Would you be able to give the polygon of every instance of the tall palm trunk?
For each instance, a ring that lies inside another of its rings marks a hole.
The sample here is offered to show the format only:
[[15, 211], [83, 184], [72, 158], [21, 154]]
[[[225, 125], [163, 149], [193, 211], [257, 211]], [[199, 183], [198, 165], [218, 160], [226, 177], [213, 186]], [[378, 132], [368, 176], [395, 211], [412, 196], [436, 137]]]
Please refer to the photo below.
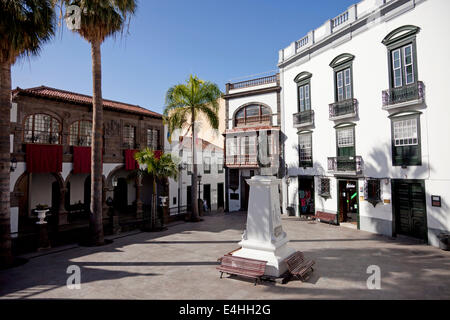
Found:
[[11, 98], [11, 65], [7, 62], [2, 62], [0, 65], [0, 121], [0, 266], [9, 266], [12, 262], [10, 227], [10, 120]]
[[93, 117], [91, 161], [91, 211], [90, 218], [91, 240], [93, 245], [100, 245], [104, 244], [102, 201], [102, 184], [103, 168], [102, 157], [103, 137], [102, 133], [103, 129], [103, 120], [102, 89], [101, 80], [102, 76], [101, 69], [101, 41], [91, 41], [92, 53], [93, 87]]
[[197, 184], [197, 165], [196, 144], [196, 140], [197, 133], [195, 129], [195, 111], [193, 107], [191, 111], [192, 135], [192, 150], [193, 170], [191, 179], [192, 201], [192, 210], [191, 221], [198, 221], [199, 219], [198, 207]]
[[156, 178], [154, 174], [153, 176], [152, 182], [153, 184], [153, 190], [152, 194], [153, 198], [152, 200], [151, 217], [151, 222], [150, 226], [152, 230], [154, 230], [156, 226], [156, 220], [157, 202], [157, 189]]

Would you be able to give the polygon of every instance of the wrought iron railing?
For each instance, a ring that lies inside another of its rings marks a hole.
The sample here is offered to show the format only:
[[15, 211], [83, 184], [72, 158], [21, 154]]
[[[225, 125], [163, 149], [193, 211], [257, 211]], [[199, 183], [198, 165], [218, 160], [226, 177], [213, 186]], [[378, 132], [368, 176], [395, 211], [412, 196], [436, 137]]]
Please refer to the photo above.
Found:
[[393, 88], [386, 90], [382, 91], [382, 97], [383, 107], [394, 105], [400, 103], [422, 99], [424, 98], [424, 92], [425, 87], [422, 81], [415, 82], [417, 83], [397, 88]]
[[361, 174], [362, 172], [362, 157], [360, 156], [355, 156], [353, 157], [329, 157], [328, 160], [328, 171], [333, 172], [353, 172], [357, 174]]
[[358, 111], [358, 103], [357, 99], [347, 99], [349, 100], [345, 100], [333, 103], [329, 105], [329, 116], [330, 120], [340, 117], [345, 116], [356, 116]]
[[308, 110], [303, 112], [295, 113], [293, 116], [293, 121], [294, 127], [298, 127], [303, 126], [310, 125], [314, 124], [314, 111], [312, 110]]
[[267, 84], [277, 82], [278, 75], [277, 74], [255, 79], [248, 80], [235, 83], [231, 83], [229, 89], [238, 89]]

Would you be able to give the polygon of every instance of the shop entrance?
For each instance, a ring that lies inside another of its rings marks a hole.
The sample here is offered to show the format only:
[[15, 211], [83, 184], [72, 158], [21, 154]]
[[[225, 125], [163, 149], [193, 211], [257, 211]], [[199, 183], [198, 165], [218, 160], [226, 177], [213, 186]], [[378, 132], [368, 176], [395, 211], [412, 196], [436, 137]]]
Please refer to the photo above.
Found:
[[314, 177], [310, 176], [299, 176], [299, 185], [298, 189], [299, 195], [299, 209], [300, 215], [315, 215], [314, 191]]
[[339, 210], [339, 222], [348, 222], [356, 225], [358, 224], [359, 208], [358, 185], [358, 180], [338, 180], [339, 204], [338, 206]]

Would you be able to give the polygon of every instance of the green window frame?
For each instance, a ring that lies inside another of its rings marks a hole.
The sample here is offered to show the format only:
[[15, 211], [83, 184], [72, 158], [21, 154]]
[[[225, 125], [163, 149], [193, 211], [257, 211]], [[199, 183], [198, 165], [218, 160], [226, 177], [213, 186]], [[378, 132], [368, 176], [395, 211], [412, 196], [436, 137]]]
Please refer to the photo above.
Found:
[[356, 153], [355, 144], [355, 124], [348, 124], [343, 126], [335, 127], [336, 131], [336, 153], [337, 157], [355, 157]]
[[404, 167], [411, 166], [418, 166], [422, 165], [421, 142], [420, 117], [421, 112], [412, 112], [406, 113], [395, 114], [391, 116], [392, 157], [393, 166], [400, 166]]
[[304, 168], [309, 167], [313, 167], [313, 148], [312, 133], [313, 132], [309, 131], [298, 132], [298, 139], [299, 167], [303, 167]]
[[311, 110], [311, 82], [312, 74], [308, 72], [303, 72], [298, 74], [294, 80], [297, 84], [297, 108], [298, 112], [302, 112]]
[[387, 47], [389, 74], [389, 81], [390, 89], [399, 88], [417, 83], [418, 79], [417, 49], [416, 40], [416, 36], [420, 31], [419, 27], [411, 25], [406, 25], [398, 28], [389, 33], [383, 40], [382, 43]]
[[353, 77], [353, 61], [355, 56], [345, 53], [336, 57], [329, 65], [333, 68], [334, 76], [334, 88], [335, 102], [346, 101], [354, 98]]

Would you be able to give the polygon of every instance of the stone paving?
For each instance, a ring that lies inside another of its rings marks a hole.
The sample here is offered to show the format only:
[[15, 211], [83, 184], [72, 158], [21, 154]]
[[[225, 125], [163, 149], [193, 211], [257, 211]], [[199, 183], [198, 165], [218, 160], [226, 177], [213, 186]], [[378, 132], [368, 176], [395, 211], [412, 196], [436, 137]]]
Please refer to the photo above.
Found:
[[[450, 299], [450, 252], [421, 244], [411, 239], [401, 238], [394, 239], [348, 228], [301, 220], [291, 217], [283, 217], [283, 226], [291, 240], [289, 245], [304, 252], [305, 256], [316, 261], [315, 271], [308, 282], [292, 281], [285, 285], [268, 281], [254, 287], [253, 281], [235, 277], [219, 279], [219, 272], [215, 269], [218, 257], [237, 248], [237, 244], [245, 227], [246, 213], [207, 215], [201, 223], [181, 223], [170, 225], [167, 231], [156, 233], [128, 233], [115, 238], [112, 244], [99, 248], [88, 248], [76, 246], [56, 248], [51, 251], [32, 254], [28, 263], [13, 269], [0, 271], [0, 298], [5, 299], [196, 299], [202, 300], [219, 299], [387, 299]], [[81, 267], [81, 290], [71, 290], [66, 287], [67, 269], [71, 264]], [[368, 290], [366, 283], [368, 278], [367, 269], [369, 265], [378, 265], [381, 269], [381, 290]]]

